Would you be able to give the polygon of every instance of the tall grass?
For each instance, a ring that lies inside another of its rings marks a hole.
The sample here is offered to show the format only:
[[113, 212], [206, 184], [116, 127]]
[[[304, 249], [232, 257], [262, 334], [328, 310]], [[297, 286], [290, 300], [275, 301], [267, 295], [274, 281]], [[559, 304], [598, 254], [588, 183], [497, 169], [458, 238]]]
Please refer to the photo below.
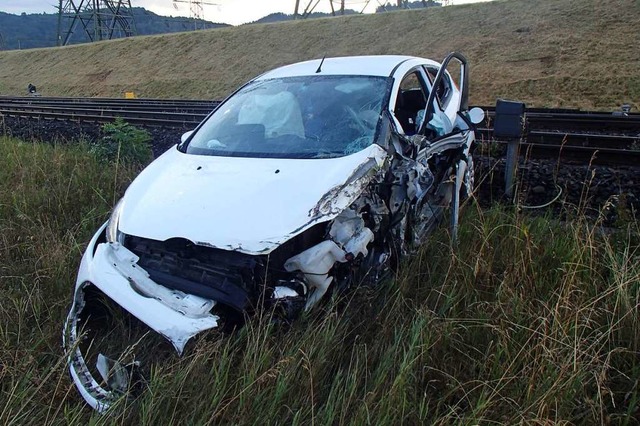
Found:
[[0, 423], [43, 423], [60, 415], [70, 390], [60, 345], [61, 327], [72, 292], [76, 269], [84, 246], [96, 228], [106, 217], [113, 202], [114, 194], [121, 193], [133, 174], [133, 168], [120, 168], [120, 176], [115, 180], [113, 169], [99, 164], [83, 145], [65, 146], [27, 143], [0, 137], [0, 298]]
[[486, 211], [468, 207], [459, 232], [459, 246], [454, 250], [446, 230], [437, 232], [418, 256], [405, 262], [395, 279], [375, 288], [361, 288], [328, 301], [320, 309], [287, 327], [271, 325], [267, 316], [258, 316], [242, 329], [227, 336], [214, 332], [197, 340], [183, 358], [176, 357], [152, 368], [149, 388], [135, 400], [124, 401], [108, 416], [98, 416], [85, 407], [67, 376], [59, 333], [70, 301], [72, 283], [83, 245], [108, 212], [114, 192], [118, 193], [134, 171], [123, 172], [114, 185], [113, 170], [99, 164], [81, 148], [20, 144], [7, 139], [0, 141], [0, 359], [0, 423], [60, 424], [111, 423], [134, 424], [289, 424], [544, 423], [555, 422], [636, 424], [638, 417], [640, 271], [637, 222], [611, 233], [600, 233], [597, 225], [580, 220], [562, 224], [545, 217], [531, 218], [499, 207]]

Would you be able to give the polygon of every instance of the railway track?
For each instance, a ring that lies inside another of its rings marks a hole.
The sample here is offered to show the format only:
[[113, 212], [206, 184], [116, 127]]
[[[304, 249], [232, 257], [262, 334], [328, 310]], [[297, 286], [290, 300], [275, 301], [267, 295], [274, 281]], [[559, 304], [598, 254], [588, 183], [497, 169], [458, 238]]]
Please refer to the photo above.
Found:
[[[590, 161], [596, 164], [607, 164], [640, 165], [640, 113], [608, 113], [570, 109], [553, 109], [531, 108], [526, 111], [527, 124], [526, 135], [521, 146], [521, 154], [536, 157], [560, 158], [564, 160], [581, 162]], [[101, 123], [110, 122], [119, 117], [130, 123], [143, 126], [154, 126], [176, 128], [192, 128], [204, 119], [220, 102], [216, 101], [169, 99], [74, 98], [24, 97], [12, 97], [0, 96], [0, 116], [45, 120], [66, 120]], [[505, 142], [493, 139], [492, 122], [495, 110], [491, 107], [483, 107], [487, 112], [487, 119], [484, 125], [478, 129], [478, 140], [499, 145]]]
[[55, 98], [33, 97], [0, 97], [0, 115], [39, 119], [85, 121], [100, 123], [111, 122], [120, 117], [132, 124], [151, 126], [178, 127], [195, 126], [205, 118], [219, 103], [218, 101], [207, 101], [168, 99], [164, 100], [156, 99], [85, 98]]

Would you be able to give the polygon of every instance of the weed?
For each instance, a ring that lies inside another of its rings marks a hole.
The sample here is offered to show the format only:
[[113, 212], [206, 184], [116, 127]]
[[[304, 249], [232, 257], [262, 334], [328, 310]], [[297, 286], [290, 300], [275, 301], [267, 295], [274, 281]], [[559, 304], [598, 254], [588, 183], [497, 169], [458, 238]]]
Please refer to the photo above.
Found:
[[138, 128], [126, 122], [120, 116], [112, 123], [105, 123], [102, 128], [104, 136], [92, 145], [91, 152], [101, 160], [105, 160], [119, 163], [145, 165], [152, 159], [152, 152], [150, 144], [151, 137], [147, 131]]

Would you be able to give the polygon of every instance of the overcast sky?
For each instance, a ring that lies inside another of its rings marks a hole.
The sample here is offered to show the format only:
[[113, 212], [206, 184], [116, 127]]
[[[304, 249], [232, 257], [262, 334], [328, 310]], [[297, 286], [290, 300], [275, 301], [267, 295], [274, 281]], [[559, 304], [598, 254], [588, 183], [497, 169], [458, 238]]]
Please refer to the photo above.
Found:
[[[204, 5], [204, 19], [211, 21], [228, 23], [234, 25], [253, 21], [274, 12], [293, 13], [295, 0], [202, 0], [209, 3], [215, 3], [219, 5]], [[14, 14], [27, 13], [57, 13], [58, 0], [0, 0], [0, 11]], [[173, 5], [173, 0], [130, 0], [133, 7], [143, 7], [160, 15], [173, 16], [189, 16], [189, 5], [187, 0], [178, 4], [178, 10]], [[360, 11], [366, 5], [366, 0], [345, 0], [347, 7]], [[315, 10], [329, 12], [330, 8], [329, 0], [320, 0]], [[371, 0], [364, 12], [373, 12], [379, 3], [386, 3], [386, 1]], [[460, 4], [488, 0], [450, 0], [450, 4]], [[301, 12], [310, 0], [300, 0]], [[339, 0], [335, 0], [334, 5], [339, 6]], [[76, 4], [80, 4], [80, 0], [76, 0]]]

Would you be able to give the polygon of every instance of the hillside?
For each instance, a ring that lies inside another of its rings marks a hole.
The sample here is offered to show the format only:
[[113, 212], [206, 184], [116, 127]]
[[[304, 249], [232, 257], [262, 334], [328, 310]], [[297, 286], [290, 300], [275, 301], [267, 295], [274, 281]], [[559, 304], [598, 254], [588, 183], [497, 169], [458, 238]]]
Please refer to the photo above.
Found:
[[640, 8], [636, 0], [542, 0], [534, 2], [526, 0], [507, 0], [486, 3], [358, 16], [352, 16], [270, 24], [261, 24], [169, 35], [139, 37], [87, 45], [25, 51], [0, 52], [0, 94], [22, 94], [29, 83], [35, 84], [44, 95], [71, 96], [122, 96], [122, 92], [132, 90], [142, 97], [221, 98], [248, 79], [278, 65], [320, 57], [365, 54], [409, 54], [439, 59], [452, 50], [458, 50], [467, 55], [471, 63], [472, 103], [491, 104], [498, 97], [516, 98], [537, 106], [573, 106], [585, 108], [617, 108], [622, 102], [631, 102], [636, 109], [640, 98], [640, 55], [636, 54], [640, 41]]

